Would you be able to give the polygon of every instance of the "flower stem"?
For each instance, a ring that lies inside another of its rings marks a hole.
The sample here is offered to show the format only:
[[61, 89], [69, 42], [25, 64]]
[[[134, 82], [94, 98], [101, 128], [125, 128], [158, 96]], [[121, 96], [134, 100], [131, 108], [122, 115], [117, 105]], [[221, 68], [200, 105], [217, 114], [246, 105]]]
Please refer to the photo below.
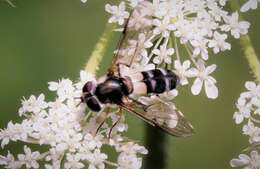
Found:
[[244, 55], [247, 60], [253, 74], [255, 79], [259, 82], [260, 82], [260, 63], [255, 51], [252, 44], [249, 36], [248, 35], [244, 35], [246, 36], [241, 37], [240, 42], [241, 46], [242, 46], [244, 51]]
[[145, 147], [149, 150], [149, 154], [146, 158], [145, 163], [145, 169], [165, 169], [166, 167], [167, 154], [166, 153], [167, 139], [166, 134], [159, 130], [151, 126], [146, 125], [146, 126]]
[[[241, 36], [240, 41], [240, 45], [242, 46], [245, 58], [247, 59], [249, 66], [253, 74], [255, 79], [259, 82], [260, 82], [260, 62], [253, 46], [250, 37], [247, 35], [243, 35], [245, 36]], [[232, 0], [234, 1], [229, 1], [230, 6], [232, 10], [232, 11], [236, 11], [240, 9], [240, 6], [238, 1], [236, 0]], [[240, 14], [240, 19], [243, 20], [243, 17], [241, 13]]]
[[118, 165], [116, 163], [106, 160], [103, 162], [111, 166], [118, 167]]
[[99, 70], [99, 66], [104, 56], [104, 55], [109, 43], [109, 40], [111, 40], [112, 32], [113, 34], [114, 25], [110, 24], [107, 24], [103, 33], [95, 46], [95, 47], [86, 64], [85, 69], [88, 72], [94, 74]]
[[15, 8], [16, 7], [12, 1], [10, 0], [5, 0], [11, 7]]

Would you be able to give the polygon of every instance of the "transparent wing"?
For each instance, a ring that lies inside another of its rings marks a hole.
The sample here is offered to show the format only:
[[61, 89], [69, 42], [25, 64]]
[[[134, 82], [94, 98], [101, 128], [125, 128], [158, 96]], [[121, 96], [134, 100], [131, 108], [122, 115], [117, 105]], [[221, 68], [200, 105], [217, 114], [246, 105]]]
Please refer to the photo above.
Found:
[[152, 27], [150, 15], [146, 12], [145, 7], [147, 10], [146, 4], [148, 2], [143, 2], [138, 5], [132, 10], [128, 19], [125, 24], [121, 37], [119, 41], [117, 49], [113, 58], [112, 64], [109, 70], [109, 74], [118, 75], [119, 71], [118, 64], [123, 64], [128, 66], [131, 67], [132, 63], [139, 59], [140, 54], [143, 47], [143, 43], [140, 43], [140, 38], [142, 42], [143, 41], [146, 40], [146, 35]]
[[139, 103], [134, 102], [130, 105], [122, 105], [122, 108], [129, 112], [134, 114], [138, 116], [138, 117], [142, 119], [149, 124], [155, 127], [157, 127], [161, 129], [171, 135], [178, 137], [186, 137], [191, 136], [194, 132], [193, 127], [189, 121], [187, 121], [182, 113], [171, 105], [162, 103], [163, 104], [159, 106], [156, 104], [151, 105], [147, 107]]

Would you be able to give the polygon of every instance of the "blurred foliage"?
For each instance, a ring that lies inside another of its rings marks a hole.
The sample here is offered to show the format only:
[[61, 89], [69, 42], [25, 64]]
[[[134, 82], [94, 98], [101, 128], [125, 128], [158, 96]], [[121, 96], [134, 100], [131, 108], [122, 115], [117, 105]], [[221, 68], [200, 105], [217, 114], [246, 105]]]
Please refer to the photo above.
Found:
[[[47, 98], [53, 98], [51, 92], [48, 92], [47, 81], [55, 81], [63, 77], [77, 80], [79, 74], [79, 70], [83, 68], [88, 57], [91, 53], [94, 46], [102, 32], [106, 23], [107, 15], [104, 11], [104, 5], [106, 1], [96, 0], [89, 0], [85, 5], [79, 0], [15, 0], [14, 3], [17, 8], [13, 8], [3, 1], [0, 1], [0, 20], [1, 24], [0, 33], [0, 77], [1, 81], [0, 96], [0, 127], [4, 128], [9, 120], [16, 121], [20, 121], [17, 112], [20, 105], [20, 100], [23, 96], [27, 97], [32, 94], [46, 93]], [[218, 82], [218, 86], [220, 93], [218, 100], [208, 100], [204, 93], [199, 96], [192, 96], [190, 90], [190, 85], [180, 90], [179, 95], [176, 100], [177, 105], [191, 122], [194, 126], [196, 131], [195, 135], [189, 138], [184, 139], [167, 136], [167, 143], [166, 148], [168, 156], [166, 160], [168, 169], [177, 168], [207, 168], [212, 169], [229, 168], [229, 161], [240, 153], [245, 146], [248, 145], [247, 137], [242, 135], [241, 127], [236, 125], [232, 119], [233, 113], [235, 110], [235, 102], [238, 97], [240, 92], [244, 91], [244, 82], [247, 80], [252, 80], [247, 62], [244, 58], [238, 41], [232, 39], [232, 51], [226, 52], [220, 55], [210, 57], [210, 62], [218, 65], [217, 71], [214, 74]], [[127, 116], [127, 120], [129, 124], [128, 136], [144, 144], [144, 126], [142, 121], [132, 116]], [[258, 32], [260, 28], [260, 24], [259, 20], [260, 14], [259, 10], [248, 12], [245, 18], [251, 22], [250, 35], [255, 48], [260, 41], [260, 37]], [[113, 43], [109, 45], [109, 50], [106, 52], [99, 75], [104, 74], [110, 63], [113, 51], [116, 46], [118, 38], [118, 34], [113, 37]], [[22, 143], [16, 143], [5, 147], [13, 152], [20, 152], [22, 149]], [[256, 52], [260, 55], [260, 48], [256, 48]], [[1, 154], [6, 152], [1, 149]]]

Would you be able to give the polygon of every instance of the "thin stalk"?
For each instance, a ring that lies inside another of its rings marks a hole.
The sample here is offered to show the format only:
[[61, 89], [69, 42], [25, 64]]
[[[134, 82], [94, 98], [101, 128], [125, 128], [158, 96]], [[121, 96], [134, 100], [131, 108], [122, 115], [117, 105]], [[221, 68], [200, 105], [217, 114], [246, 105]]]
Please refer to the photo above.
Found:
[[174, 35], [174, 43], [175, 41], [174, 45], [176, 53], [177, 58], [181, 63], [179, 50], [178, 48], [178, 46], [177, 42], [178, 44], [177, 39]]
[[15, 8], [16, 7], [12, 1], [10, 0], [5, 0], [11, 7]]
[[[153, 49], [157, 49], [163, 38], [164, 37], [160, 37], [159, 39], [154, 46]], [[149, 56], [148, 57], [149, 62], [150, 61], [153, 55], [152, 50], [151, 51], [151, 52]]]
[[165, 133], [147, 124], [145, 134], [146, 132], [145, 141], [145, 146], [149, 151], [149, 153], [145, 161], [145, 169], [162, 169], [166, 168], [166, 164], [167, 156], [166, 152], [167, 138]]
[[[240, 45], [242, 46], [244, 54], [244, 56], [247, 60], [250, 68], [253, 75], [256, 80], [256, 81], [260, 82], [260, 62], [258, 57], [253, 46], [250, 37], [247, 35], [243, 35], [245, 36], [241, 36], [240, 41]], [[231, 0], [233, 1], [229, 1], [230, 6], [232, 10], [232, 11], [236, 11], [240, 9], [240, 6], [238, 1], [236, 0]], [[243, 17], [241, 12], [240, 15], [240, 19], [243, 20]]]
[[118, 167], [118, 165], [116, 163], [106, 160], [105, 159], [104, 163], [114, 167]]
[[112, 24], [107, 24], [103, 33], [100, 38], [95, 47], [86, 64], [85, 69], [88, 72], [94, 74], [99, 70], [99, 66], [104, 56], [104, 55], [109, 43], [109, 40], [111, 40], [111, 38], [114, 27]]
[[[146, 125], [145, 132], [145, 146], [149, 151], [149, 155], [146, 157], [145, 162], [145, 169], [164, 169], [166, 166], [166, 159], [167, 157], [165, 152], [166, 142], [166, 138], [165, 134], [161, 131], [157, 130], [153, 127]], [[153, 48], [154, 49], [158, 48], [158, 47], [161, 43], [163, 39], [163, 37], [162, 37], [160, 38], [159, 38]], [[149, 56], [149, 61], [151, 60], [153, 55], [152, 50]]]
[[260, 124], [260, 120], [258, 120], [252, 117], [250, 117], [251, 120], [256, 123]]

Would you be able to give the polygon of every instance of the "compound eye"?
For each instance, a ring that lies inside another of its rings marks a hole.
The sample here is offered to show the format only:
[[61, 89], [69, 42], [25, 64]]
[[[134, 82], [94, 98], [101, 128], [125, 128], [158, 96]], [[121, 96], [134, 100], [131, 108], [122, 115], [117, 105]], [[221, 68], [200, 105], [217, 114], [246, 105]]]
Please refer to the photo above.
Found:
[[96, 87], [94, 83], [95, 82], [89, 81], [83, 86], [83, 90], [82, 88], [83, 93], [89, 93], [93, 94], [94, 91]]
[[95, 97], [91, 97], [87, 100], [87, 104], [90, 109], [95, 112], [99, 112], [101, 109], [100, 103], [98, 101]]

